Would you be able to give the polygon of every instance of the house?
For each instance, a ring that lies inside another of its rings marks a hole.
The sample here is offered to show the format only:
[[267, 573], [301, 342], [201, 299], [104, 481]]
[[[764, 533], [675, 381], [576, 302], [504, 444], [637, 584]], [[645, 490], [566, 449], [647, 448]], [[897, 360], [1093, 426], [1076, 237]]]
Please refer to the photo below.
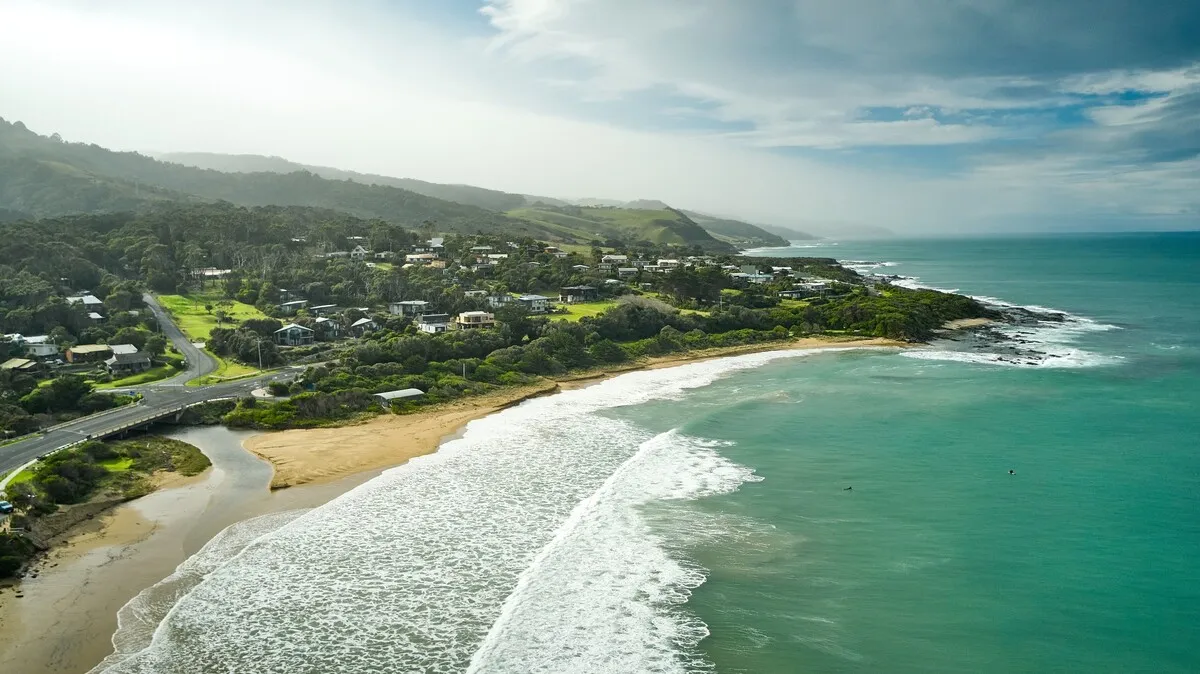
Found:
[[47, 335], [32, 336], [24, 337], [22, 341], [24, 347], [27, 355], [36, 358], [41, 358], [55, 356], [60, 352], [59, 346], [52, 341]]
[[104, 316], [97, 312], [88, 312], [88, 318], [94, 322], [99, 322], [104, 320]]
[[314, 324], [314, 331], [317, 338], [322, 339], [338, 339], [341, 335], [341, 324], [336, 320], [326, 317], [320, 317], [315, 319]]
[[419, 316], [429, 311], [429, 302], [418, 300], [408, 300], [404, 301], [398, 301], [389, 303], [389, 312], [394, 315], [407, 316]]
[[641, 270], [636, 267], [621, 267], [617, 269], [617, 273], [619, 278], [631, 278], [636, 276]]
[[433, 237], [427, 241], [427, 245], [435, 252], [437, 252], [444, 248], [444, 237]]
[[509, 255], [505, 253], [490, 253], [485, 256], [486, 260], [493, 263], [498, 263], [502, 260], [508, 259]]
[[367, 333], [378, 329], [378, 325], [376, 322], [369, 318], [364, 317], [354, 322], [351, 326], [351, 330], [360, 336], [364, 335]]
[[103, 306], [103, 302], [93, 294], [83, 294], [78, 296], [66, 297], [65, 299], [67, 303], [72, 305], [81, 303], [86, 309], [91, 309], [101, 307]]
[[612, 265], [619, 266], [623, 264], [627, 264], [629, 261], [628, 255], [614, 254], [607, 254], [602, 256], [601, 263], [606, 263]]
[[356, 243], [360, 243], [365, 241], [367, 239], [363, 236], [347, 236], [346, 239], [347, 242]]
[[495, 268], [494, 264], [487, 262], [482, 263], [478, 263], [471, 266], [471, 271], [478, 273], [485, 273], [489, 272]]
[[19, 358], [12, 358], [0, 363], [0, 370], [14, 371], [19, 372], [29, 372], [35, 370], [38, 366], [37, 361], [31, 359]]
[[370, 252], [361, 245], [357, 245], [350, 251], [349, 256], [352, 260], [359, 261], [363, 261]]
[[793, 284], [793, 289], [805, 291], [809, 294], [823, 294], [829, 290], [830, 286], [829, 282], [823, 281], [814, 281], [816, 280]]
[[597, 265], [598, 272], [607, 273], [611, 273], [616, 266], [616, 263], [602, 262]]
[[772, 274], [756, 273], [754, 274], [747, 274], [747, 280], [752, 283], [759, 284], [769, 283], [774, 280], [774, 276]]
[[456, 326], [459, 330], [466, 329], [470, 329], [491, 328], [495, 327], [496, 322], [493, 314], [482, 311], [469, 311], [460, 313], [455, 320]]
[[78, 345], [68, 348], [65, 353], [66, 362], [73, 363], [90, 362], [103, 360], [111, 354], [112, 350], [109, 345], [101, 344], [85, 344], [83, 345]]
[[470, 252], [474, 254], [481, 254], [488, 253], [494, 250], [492, 246], [482, 245], [480, 246], [475, 246], [470, 249]]
[[335, 251], [331, 252], [325, 253], [325, 258], [329, 259], [333, 259], [348, 258], [350, 254], [348, 251]]
[[680, 261], [676, 259], [658, 259], [656, 265], [659, 270], [667, 270], [676, 268], [680, 266]]
[[139, 351], [133, 344], [115, 344], [110, 346], [113, 355], [104, 362], [110, 374], [123, 376], [137, 373], [150, 369], [152, 364], [149, 354]]
[[545, 296], [533, 294], [528, 294], [517, 297], [517, 302], [523, 307], [531, 313], [544, 313], [547, 311], [550, 298]]
[[449, 314], [431, 314], [420, 315], [417, 320], [417, 326], [420, 331], [431, 334], [440, 334], [448, 331], [450, 326], [451, 320]]
[[374, 253], [375, 260], [389, 260], [394, 258], [395, 254], [393, 251], [378, 251]]
[[511, 295], [503, 293], [497, 293], [499, 294], [490, 295], [487, 299], [487, 304], [492, 308], [499, 308], [516, 301], [516, 298]]
[[299, 310], [305, 308], [308, 304], [308, 300], [301, 299], [284, 302], [278, 305], [278, 308], [281, 313], [285, 315], [293, 315]]
[[330, 314], [336, 313], [339, 309], [338, 305], [334, 304], [327, 304], [323, 305], [312, 306], [309, 311], [312, 314], [316, 316], [326, 316]]
[[783, 299], [800, 299], [808, 296], [812, 294], [807, 291], [798, 289], [791, 290], [784, 290], [779, 292], [778, 296]]
[[417, 253], [407, 254], [405, 257], [405, 262], [416, 265], [427, 265], [438, 259], [438, 254], [431, 252], [426, 252], [422, 253]]
[[463, 291], [464, 297], [478, 299], [485, 299], [488, 294], [488, 290], [476, 289], [471, 290], [467, 290]]
[[597, 300], [599, 295], [598, 290], [594, 287], [585, 285], [564, 287], [560, 291], [559, 301], [570, 304], [584, 302], [589, 302]]
[[414, 388], [410, 388], [373, 394], [375, 398], [379, 400], [381, 405], [385, 408], [390, 408], [393, 401], [416, 397], [423, 396], [424, 392], [419, 389]]
[[607, 279], [603, 282], [607, 285], [614, 286], [621, 285], [621, 281], [617, 279]]
[[555, 255], [558, 253], [563, 252], [557, 247], [552, 246], [548, 246], [543, 248], [543, 252], [547, 254]]
[[581, 264], [571, 266], [573, 271], [580, 272], [585, 272], [590, 270], [590, 267], [587, 265]]
[[274, 333], [275, 340], [278, 345], [285, 346], [300, 346], [313, 344], [314, 338], [314, 330], [306, 327], [294, 324], [287, 324]]

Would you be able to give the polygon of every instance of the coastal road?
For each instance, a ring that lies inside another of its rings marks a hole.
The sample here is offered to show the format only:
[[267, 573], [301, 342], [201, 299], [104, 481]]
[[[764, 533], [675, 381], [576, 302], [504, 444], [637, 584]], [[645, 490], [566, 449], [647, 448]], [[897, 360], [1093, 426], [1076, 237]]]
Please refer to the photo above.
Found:
[[171, 378], [153, 383], [157, 386], [172, 385], [180, 385], [189, 380], [212, 373], [217, 369], [218, 363], [213, 357], [192, 343], [186, 337], [153, 295], [147, 293], [142, 296], [144, 302], [156, 319], [162, 332], [172, 343], [176, 351], [185, 357], [186, 369], [181, 373]]
[[294, 366], [254, 377], [199, 387], [185, 387], [185, 381], [214, 372], [218, 363], [202, 350], [192, 345], [153, 297], [145, 295], [146, 304], [157, 318], [164, 333], [186, 358], [187, 367], [183, 373], [169, 379], [119, 390], [123, 392], [142, 394], [143, 399], [137, 403], [80, 418], [44, 430], [40, 435], [0, 447], [0, 478], [42, 455], [96, 435], [103, 435], [161, 411], [220, 398], [245, 396], [273, 381], [291, 380], [304, 370], [304, 366]]

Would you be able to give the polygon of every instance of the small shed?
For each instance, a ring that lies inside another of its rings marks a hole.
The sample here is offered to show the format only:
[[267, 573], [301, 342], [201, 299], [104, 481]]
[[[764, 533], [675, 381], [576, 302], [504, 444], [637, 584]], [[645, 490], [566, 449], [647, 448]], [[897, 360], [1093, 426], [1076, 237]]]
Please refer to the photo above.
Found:
[[374, 394], [374, 397], [379, 400], [383, 408], [390, 408], [393, 401], [416, 397], [423, 396], [424, 392], [419, 389], [413, 388], [408, 388]]

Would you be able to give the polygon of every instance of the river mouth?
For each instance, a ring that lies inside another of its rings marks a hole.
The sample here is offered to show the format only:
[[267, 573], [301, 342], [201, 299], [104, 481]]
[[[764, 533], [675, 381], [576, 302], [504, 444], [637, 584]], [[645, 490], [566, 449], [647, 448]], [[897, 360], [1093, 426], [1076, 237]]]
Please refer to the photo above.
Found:
[[36, 578], [30, 577], [21, 583], [22, 599], [9, 592], [0, 595], [0, 658], [7, 670], [29, 674], [88, 671], [113, 651], [112, 638], [118, 627], [117, 612], [142, 591], [158, 583], [230, 525], [261, 515], [315, 507], [376, 476], [379, 471], [366, 472], [333, 482], [272, 492], [268, 489], [273, 473], [271, 465], [243, 448], [243, 441], [257, 433], [210, 426], [181, 429], [165, 435], [197, 446], [212, 460], [212, 468], [198, 477], [122, 505], [85, 526], [48, 554]]

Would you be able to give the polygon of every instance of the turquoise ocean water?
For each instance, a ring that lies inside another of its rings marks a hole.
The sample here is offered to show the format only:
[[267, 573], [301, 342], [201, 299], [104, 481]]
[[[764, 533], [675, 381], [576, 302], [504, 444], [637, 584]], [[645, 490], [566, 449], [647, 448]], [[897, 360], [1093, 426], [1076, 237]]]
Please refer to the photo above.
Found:
[[900, 241], [830, 245], [763, 252], [834, 257], [935, 287], [1070, 313], [1069, 321], [1013, 330], [1049, 356], [1022, 364], [995, 362], [987, 352], [946, 343], [921, 349], [762, 354], [626, 375], [589, 388], [539, 400], [471, 424], [464, 437], [308, 513], [246, 522], [216, 539], [165, 592], [146, 591], [122, 618], [121, 650], [103, 666], [109, 672], [936, 672], [1200, 672], [1200, 234]]

